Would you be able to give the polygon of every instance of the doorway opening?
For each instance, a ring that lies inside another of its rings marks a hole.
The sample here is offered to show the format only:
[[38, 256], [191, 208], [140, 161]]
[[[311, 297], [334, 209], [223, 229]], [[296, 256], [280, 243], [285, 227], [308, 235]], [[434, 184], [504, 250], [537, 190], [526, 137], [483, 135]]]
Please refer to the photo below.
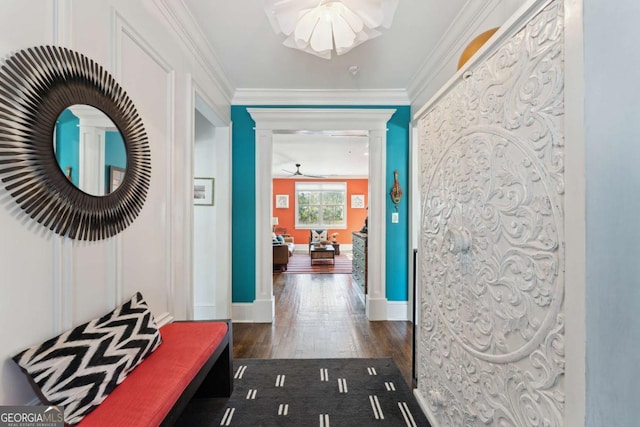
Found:
[[193, 171], [192, 250], [192, 317], [197, 320], [204, 319], [229, 318], [231, 314], [231, 260], [229, 255], [231, 251], [231, 237], [228, 225], [231, 219], [230, 204], [230, 128], [221, 121], [204, 101], [196, 95], [195, 99], [193, 129], [193, 155], [192, 159]]
[[360, 131], [278, 132], [273, 132], [272, 175], [272, 222], [276, 240], [287, 246], [288, 252], [276, 242], [273, 253], [273, 266], [275, 274], [351, 274], [352, 232], [360, 232], [365, 225], [369, 195], [368, 133]]
[[367, 272], [369, 286], [366, 301], [366, 315], [369, 320], [387, 320], [387, 308], [385, 276], [385, 233], [386, 131], [388, 121], [396, 110], [392, 109], [366, 109], [250, 108], [246, 109], [256, 123], [256, 141], [255, 145], [256, 161], [256, 229], [258, 238], [256, 244], [256, 279], [255, 300], [253, 304], [253, 315], [254, 321], [271, 323], [274, 318], [274, 306], [272, 272], [272, 241], [266, 237], [271, 235], [273, 228], [272, 184], [271, 180], [273, 135], [281, 131], [322, 131], [328, 129], [335, 131], [347, 131], [355, 129], [369, 134], [369, 197], [368, 204], [369, 228], [368, 232], [369, 262]]

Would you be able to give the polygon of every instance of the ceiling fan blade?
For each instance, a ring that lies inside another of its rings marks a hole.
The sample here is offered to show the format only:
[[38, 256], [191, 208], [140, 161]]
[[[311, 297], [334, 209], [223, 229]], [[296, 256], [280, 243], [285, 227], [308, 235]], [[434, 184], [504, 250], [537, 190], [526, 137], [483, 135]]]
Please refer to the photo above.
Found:
[[324, 176], [310, 175], [300, 172], [300, 170], [301, 164], [295, 163], [296, 168], [296, 172], [285, 169], [280, 169], [284, 172], [291, 174], [290, 178], [297, 177], [297, 176], [301, 177], [314, 178], [327, 178]]

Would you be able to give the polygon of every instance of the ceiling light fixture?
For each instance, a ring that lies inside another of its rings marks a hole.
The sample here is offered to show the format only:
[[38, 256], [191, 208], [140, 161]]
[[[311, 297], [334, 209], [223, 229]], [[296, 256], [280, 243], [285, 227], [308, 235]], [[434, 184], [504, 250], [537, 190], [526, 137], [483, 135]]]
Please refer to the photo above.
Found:
[[333, 49], [337, 55], [342, 55], [365, 41], [375, 38], [381, 34], [377, 29], [384, 28], [389, 29], [399, 0], [264, 0], [265, 8], [271, 24], [277, 34], [284, 33], [287, 37], [283, 43], [285, 46], [301, 50], [329, 60]]

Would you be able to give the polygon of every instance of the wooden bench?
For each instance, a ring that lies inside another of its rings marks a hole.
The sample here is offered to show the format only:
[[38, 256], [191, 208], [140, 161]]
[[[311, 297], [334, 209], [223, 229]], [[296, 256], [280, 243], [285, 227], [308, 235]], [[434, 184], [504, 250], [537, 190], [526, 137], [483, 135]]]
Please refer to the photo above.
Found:
[[230, 320], [222, 321], [194, 321], [176, 322], [163, 326], [160, 330], [163, 342], [154, 352], [130, 373], [97, 408], [90, 413], [77, 425], [82, 427], [117, 426], [137, 427], [142, 426], [170, 426], [174, 424], [191, 399], [195, 397], [229, 397], [233, 389], [232, 325]]

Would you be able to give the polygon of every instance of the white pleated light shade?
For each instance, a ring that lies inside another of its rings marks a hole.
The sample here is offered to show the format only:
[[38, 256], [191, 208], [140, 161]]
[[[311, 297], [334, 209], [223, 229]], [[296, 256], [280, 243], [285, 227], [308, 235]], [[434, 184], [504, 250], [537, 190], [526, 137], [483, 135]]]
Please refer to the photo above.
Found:
[[271, 24], [275, 32], [288, 36], [283, 45], [301, 50], [329, 60], [333, 49], [340, 56], [362, 43], [382, 34], [376, 28], [389, 28], [399, 0], [326, 0], [322, 1], [316, 0], [265, 0], [265, 8]]

